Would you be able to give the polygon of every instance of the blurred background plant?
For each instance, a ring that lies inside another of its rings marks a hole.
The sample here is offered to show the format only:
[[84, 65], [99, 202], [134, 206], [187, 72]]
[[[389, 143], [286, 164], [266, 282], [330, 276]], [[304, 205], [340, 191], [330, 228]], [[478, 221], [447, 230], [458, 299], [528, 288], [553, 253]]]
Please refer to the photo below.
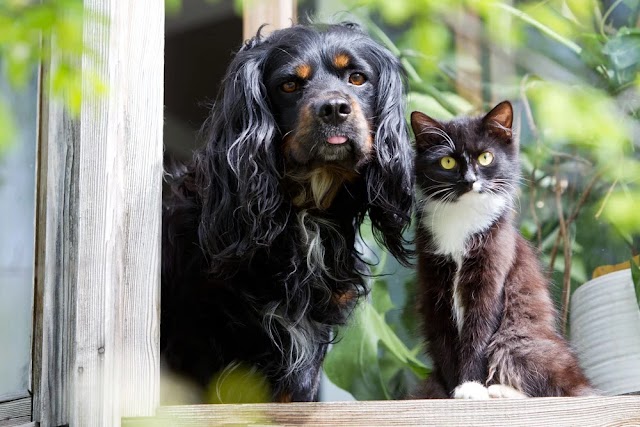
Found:
[[[599, 1], [595, 0], [505, 1], [461, 0], [446, 2], [431, 0], [346, 0], [334, 3], [333, 11], [347, 11], [332, 15], [336, 19], [355, 18], [402, 59], [407, 71], [409, 84], [409, 111], [419, 110], [440, 119], [486, 111], [503, 99], [511, 99], [519, 112], [518, 120], [523, 182], [519, 198], [520, 232], [537, 247], [551, 278], [553, 294], [560, 312], [562, 331], [567, 331], [570, 292], [587, 280], [596, 266], [624, 261], [637, 253], [640, 209], [639, 110], [640, 31], [638, 27], [639, 0]], [[420, 355], [419, 322], [415, 317], [415, 275], [400, 268], [376, 248], [363, 229], [366, 245], [374, 248], [373, 260], [381, 259], [376, 271], [388, 273], [373, 280], [373, 293], [369, 308], [356, 311], [353, 325], [338, 332], [341, 339], [325, 361], [325, 369], [332, 382], [352, 393], [358, 399], [396, 399], [412, 389], [427, 370], [415, 369], [414, 363], [396, 356], [397, 350], [381, 339], [354, 367], [352, 358], [358, 343], [379, 337], [378, 326], [364, 318], [374, 309], [401, 341], [400, 345], [429, 367], [429, 361]], [[363, 391], [361, 378], [378, 378], [378, 382]], [[361, 371], [359, 379], [354, 379], [353, 370]], [[343, 348], [354, 348], [348, 354]], [[381, 308], [379, 300], [387, 301]]]
[[[5, 78], [14, 90], [21, 91], [37, 76], [39, 64], [44, 61], [51, 64], [47, 82], [54, 98], [64, 99], [65, 105], [72, 114], [78, 114], [81, 105], [83, 87], [94, 93], [103, 93], [106, 89], [92, 68], [86, 66], [83, 73], [77, 59], [82, 53], [87, 54], [97, 61], [83, 41], [83, 24], [87, 18], [99, 23], [99, 15], [86, 12], [82, 0], [2, 0], [0, 4], [0, 64]], [[16, 132], [16, 120], [6, 94], [0, 92], [0, 153], [10, 144]], [[50, 63], [52, 52], [55, 52], [56, 60]]]

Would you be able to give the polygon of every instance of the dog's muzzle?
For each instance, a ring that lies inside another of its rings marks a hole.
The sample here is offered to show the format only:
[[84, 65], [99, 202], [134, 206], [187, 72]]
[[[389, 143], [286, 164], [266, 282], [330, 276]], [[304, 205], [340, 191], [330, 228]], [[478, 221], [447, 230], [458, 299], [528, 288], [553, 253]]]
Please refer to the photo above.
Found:
[[348, 170], [352, 170], [367, 160], [372, 150], [372, 133], [364, 112], [358, 101], [345, 92], [332, 90], [308, 95], [307, 99], [302, 100], [296, 127], [285, 139], [285, 151], [290, 159], [299, 164], [307, 165], [311, 163], [315, 164], [334, 163]]

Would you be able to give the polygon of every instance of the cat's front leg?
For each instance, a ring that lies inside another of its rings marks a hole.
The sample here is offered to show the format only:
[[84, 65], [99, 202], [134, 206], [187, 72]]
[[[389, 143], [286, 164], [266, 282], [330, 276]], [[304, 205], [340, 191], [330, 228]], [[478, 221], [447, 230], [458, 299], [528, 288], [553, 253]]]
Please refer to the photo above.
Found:
[[460, 365], [459, 380], [460, 384], [467, 382], [476, 382], [483, 384], [487, 381], [488, 369], [487, 349], [489, 341], [497, 326], [499, 321], [499, 308], [492, 307], [486, 310], [491, 304], [482, 304], [484, 307], [474, 307], [472, 303], [465, 317], [464, 324], [460, 333], [460, 337], [458, 345], [460, 358]]
[[499, 324], [503, 305], [500, 297], [501, 293], [500, 288], [493, 285], [491, 275], [483, 275], [478, 282], [461, 282], [466, 312], [459, 333], [458, 347], [460, 360], [459, 371], [459, 386], [454, 390], [453, 397], [464, 398], [489, 398], [489, 393], [485, 386], [488, 375], [487, 347]]

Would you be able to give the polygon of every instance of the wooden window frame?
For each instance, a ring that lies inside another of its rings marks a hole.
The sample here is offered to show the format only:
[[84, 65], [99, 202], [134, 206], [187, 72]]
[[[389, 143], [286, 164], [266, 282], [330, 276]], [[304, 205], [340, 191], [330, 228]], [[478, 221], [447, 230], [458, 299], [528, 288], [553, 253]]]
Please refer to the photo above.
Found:
[[[159, 327], [163, 99], [164, 33], [164, 0], [107, 1], [101, 0], [84, 0], [85, 9], [104, 19], [85, 19], [84, 40], [93, 53], [77, 58], [85, 76], [94, 71], [107, 87], [106, 95], [93, 95], [87, 81], [82, 82], [85, 91], [79, 115], [72, 116], [58, 99], [49, 97], [49, 87], [43, 87], [40, 101], [33, 365], [33, 420], [43, 426], [120, 425], [121, 416], [153, 416], [159, 404]], [[42, 83], [47, 82], [48, 73], [57, 63], [55, 40], [48, 40], [54, 57], [42, 66]]]

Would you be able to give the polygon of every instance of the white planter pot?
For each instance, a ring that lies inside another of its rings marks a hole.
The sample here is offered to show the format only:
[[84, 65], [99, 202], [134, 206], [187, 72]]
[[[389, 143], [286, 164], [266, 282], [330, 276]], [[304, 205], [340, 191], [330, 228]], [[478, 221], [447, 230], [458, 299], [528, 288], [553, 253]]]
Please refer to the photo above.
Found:
[[633, 286], [630, 269], [626, 269], [601, 276], [587, 282], [574, 291], [571, 301], [570, 324], [571, 342], [578, 354], [581, 365], [594, 387], [606, 395], [640, 394], [640, 311]]

